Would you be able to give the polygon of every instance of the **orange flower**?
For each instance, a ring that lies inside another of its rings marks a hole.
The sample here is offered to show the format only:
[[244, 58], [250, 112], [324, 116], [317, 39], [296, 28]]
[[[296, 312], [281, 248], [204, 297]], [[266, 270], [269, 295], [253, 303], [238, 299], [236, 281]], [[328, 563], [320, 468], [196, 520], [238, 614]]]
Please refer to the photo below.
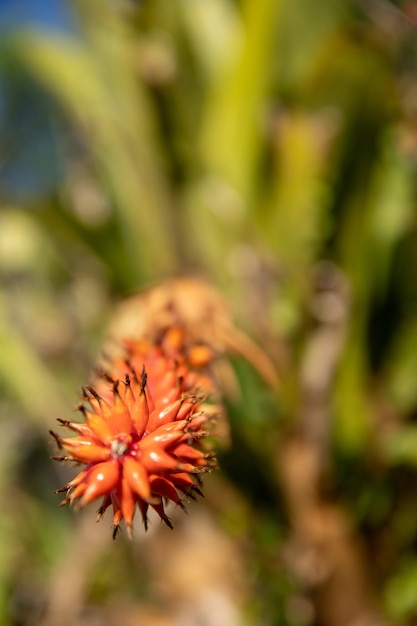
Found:
[[[194, 391], [196, 384], [200, 389], [207, 384], [207, 377], [190, 370], [182, 353], [182, 341], [176, 346], [168, 345], [168, 334], [155, 346], [145, 341], [130, 345], [130, 359], [113, 364], [112, 379], [108, 376], [93, 387], [84, 388], [84, 400], [89, 406], [81, 404], [79, 408], [85, 418], [83, 423], [60, 420], [61, 424], [75, 432], [76, 436], [64, 438], [51, 431], [59, 447], [67, 453], [55, 459], [70, 460], [86, 465], [76, 477], [57, 491], [66, 493], [63, 505], [76, 503], [81, 507], [101, 497], [102, 503], [98, 511], [99, 520], [110, 505], [113, 510], [113, 537], [115, 537], [123, 519], [131, 536], [134, 513], [138, 507], [147, 529], [147, 508], [152, 507], [165, 523], [173, 528], [164, 508], [164, 498], [184, 508], [180, 493], [193, 498], [195, 493], [201, 494], [198, 479], [200, 473], [210, 471], [216, 465], [213, 454], [204, 450], [201, 441], [204, 437], [209, 418], [202, 410], [203, 397]], [[136, 373], [140, 366], [141, 374]]]

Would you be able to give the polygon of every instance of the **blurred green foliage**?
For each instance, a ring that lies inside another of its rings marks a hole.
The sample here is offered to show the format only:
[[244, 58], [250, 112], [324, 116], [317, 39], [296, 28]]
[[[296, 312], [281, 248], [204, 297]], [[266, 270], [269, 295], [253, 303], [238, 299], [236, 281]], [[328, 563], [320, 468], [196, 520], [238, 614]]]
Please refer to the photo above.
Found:
[[[50, 464], [46, 433], [56, 417], [67, 417], [76, 403], [77, 389], [86, 381], [117, 299], [160, 280], [186, 273], [202, 273], [227, 294], [236, 319], [276, 362], [282, 382], [278, 393], [268, 390], [250, 366], [237, 360], [234, 367], [242, 389], [241, 398], [228, 401], [233, 443], [220, 454], [223, 473], [215, 489], [235, 489], [236, 510], [229, 510], [221, 494], [209, 488], [206, 506], [215, 511], [225, 534], [239, 546], [248, 590], [239, 604], [239, 623], [299, 626], [338, 623], [321, 616], [310, 587], [284, 554], [292, 525], [285, 482], [276, 465], [294, 433], [320, 448], [325, 496], [346, 510], [370, 567], [369, 577], [377, 610], [393, 623], [412, 624], [417, 620], [417, 228], [417, 70], [416, 3], [381, 0], [155, 0], [129, 1], [81, 0], [68, 4], [74, 18], [72, 27], [61, 30], [28, 22], [3, 31], [0, 42], [0, 413], [2, 433], [0, 440], [0, 622], [5, 625], [43, 624], [52, 578], [75, 530], [74, 512], [58, 509], [52, 492], [68, 475]], [[117, 605], [121, 598], [147, 599], [150, 572], [121, 540], [119, 545], [102, 548], [101, 559], [110, 558], [117, 576], [93, 565], [83, 576], [86, 608]], [[101, 612], [94, 623], [112, 624], [110, 617]]]

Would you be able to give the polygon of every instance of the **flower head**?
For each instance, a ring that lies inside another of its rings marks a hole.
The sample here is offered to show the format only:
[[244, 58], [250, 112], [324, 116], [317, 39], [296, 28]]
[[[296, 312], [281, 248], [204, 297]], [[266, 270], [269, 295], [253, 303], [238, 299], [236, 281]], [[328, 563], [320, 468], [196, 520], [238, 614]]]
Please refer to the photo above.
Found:
[[[209, 471], [216, 465], [214, 455], [203, 447], [209, 418], [202, 408], [208, 378], [200, 372], [192, 370], [190, 360], [183, 353], [183, 342], [174, 343], [167, 331], [156, 344], [145, 341], [129, 343], [129, 358], [113, 363], [111, 374], [99, 380], [94, 387], [88, 386], [83, 389], [83, 402], [79, 407], [84, 419], [82, 423], [58, 420], [77, 435], [72, 437], [62, 437], [51, 431], [57, 445], [67, 453], [55, 459], [69, 460], [86, 465], [76, 477], [57, 491], [66, 493], [63, 504], [76, 504], [81, 507], [99, 498], [103, 500], [97, 514], [100, 519], [108, 506], [113, 508], [113, 536], [115, 537], [123, 519], [130, 535], [135, 511], [139, 509], [146, 528], [148, 507], [152, 507], [168, 526], [173, 527], [164, 509], [164, 500], [169, 500], [183, 508], [182, 493], [192, 498], [196, 492], [201, 494], [198, 478], [199, 474]], [[194, 353], [205, 355], [204, 348]]]

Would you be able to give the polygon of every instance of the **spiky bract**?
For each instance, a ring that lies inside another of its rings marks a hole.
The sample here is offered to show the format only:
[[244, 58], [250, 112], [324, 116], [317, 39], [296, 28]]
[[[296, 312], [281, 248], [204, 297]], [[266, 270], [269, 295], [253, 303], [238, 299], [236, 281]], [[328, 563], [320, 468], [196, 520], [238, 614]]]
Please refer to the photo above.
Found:
[[164, 333], [157, 342], [128, 342], [126, 358], [110, 363], [110, 371], [93, 385], [83, 388], [83, 403], [78, 407], [85, 419], [81, 423], [60, 420], [61, 424], [75, 432], [76, 436], [64, 438], [51, 431], [58, 445], [66, 454], [56, 459], [73, 461], [86, 465], [76, 477], [58, 491], [67, 493], [62, 504], [75, 504], [81, 507], [99, 498], [103, 500], [98, 511], [99, 519], [110, 505], [113, 511], [113, 537], [116, 534], [123, 519], [130, 535], [135, 511], [139, 509], [146, 528], [148, 508], [152, 507], [168, 526], [173, 527], [165, 511], [164, 500], [168, 500], [184, 508], [182, 495], [193, 497], [195, 493], [201, 494], [198, 475], [211, 470], [216, 465], [213, 453], [205, 449], [202, 440], [206, 435], [209, 418], [202, 408], [205, 393], [209, 391], [210, 379], [198, 369], [193, 369], [193, 364], [206, 365], [212, 355], [204, 346], [195, 346], [185, 352], [182, 331], [174, 328]]

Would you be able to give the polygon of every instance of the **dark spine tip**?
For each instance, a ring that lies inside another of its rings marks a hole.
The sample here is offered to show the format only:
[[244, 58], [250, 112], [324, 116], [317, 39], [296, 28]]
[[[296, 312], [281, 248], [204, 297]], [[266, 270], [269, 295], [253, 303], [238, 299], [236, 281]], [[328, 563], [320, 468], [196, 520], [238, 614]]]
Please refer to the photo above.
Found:
[[[205, 497], [204, 494], [200, 488], [196, 486], [192, 486], [191, 489], [194, 493], [197, 493], [200, 497], [204, 498]], [[190, 494], [189, 494], [190, 496], [192, 495]]]
[[120, 381], [118, 380], [114, 380], [113, 383], [113, 394], [116, 396], [120, 396], [119, 389], [119, 385]]
[[62, 449], [61, 438], [59, 435], [52, 430], [49, 430], [49, 434], [52, 436], [56, 443], [59, 449]]
[[54, 494], [62, 493], [66, 493], [70, 491], [70, 487], [66, 485], [63, 486], [59, 488], [54, 491]]
[[174, 528], [169, 518], [167, 517], [163, 517], [162, 519], [165, 524], [172, 530]]
[[87, 411], [86, 407], [82, 404], [81, 403], [77, 406], [77, 410], [82, 413], [83, 416], [86, 417]]
[[188, 515], [188, 511], [184, 503], [180, 500], [178, 503], [178, 505], [182, 510], [182, 511]]
[[147, 383], [147, 374], [145, 370], [145, 367], [143, 366], [141, 374], [140, 386], [141, 388], [141, 393], [144, 393]]
[[[83, 389], [86, 389], [92, 397], [93, 397], [100, 402], [102, 399], [101, 397], [93, 387], [88, 385]], [[89, 398], [88, 394], [87, 396], [87, 400]]]

